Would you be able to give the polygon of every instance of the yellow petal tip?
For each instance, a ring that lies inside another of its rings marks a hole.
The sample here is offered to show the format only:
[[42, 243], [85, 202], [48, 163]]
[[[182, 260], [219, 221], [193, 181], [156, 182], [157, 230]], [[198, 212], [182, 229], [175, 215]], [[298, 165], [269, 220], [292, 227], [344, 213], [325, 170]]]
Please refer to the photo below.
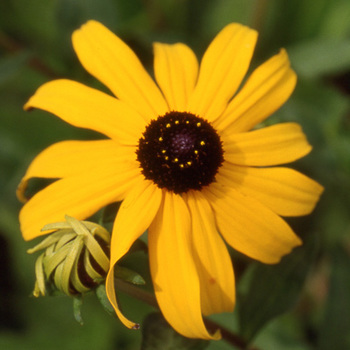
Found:
[[28, 199], [25, 195], [26, 187], [27, 189], [27, 183], [29, 182], [22, 180], [18, 186], [17, 187], [16, 191], [16, 195], [19, 201], [23, 203], [25, 203], [29, 200]]

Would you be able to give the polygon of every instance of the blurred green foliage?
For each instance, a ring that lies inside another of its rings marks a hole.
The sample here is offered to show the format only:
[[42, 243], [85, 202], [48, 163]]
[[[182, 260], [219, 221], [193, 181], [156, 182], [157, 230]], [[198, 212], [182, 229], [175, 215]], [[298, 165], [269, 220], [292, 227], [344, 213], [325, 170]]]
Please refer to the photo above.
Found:
[[142, 332], [143, 335], [142, 339], [141, 350], [156, 350], [160, 349], [165, 350], [201, 350], [206, 349], [208, 345], [209, 345], [207, 341], [200, 339], [189, 339], [184, 337], [180, 335], [172, 329], [163, 317], [162, 314], [157, 312], [158, 313], [150, 313], [146, 318], [143, 325]]
[[[315, 212], [308, 217], [288, 220], [295, 230], [306, 242], [301, 249], [283, 260], [281, 266], [263, 266], [236, 254], [235, 258], [239, 295], [237, 309], [233, 315], [218, 315], [212, 319], [237, 332], [261, 349], [298, 350], [322, 349], [343, 350], [350, 348], [350, 185], [350, 1], [344, 0], [127, 0], [0, 0], [0, 263], [0, 349], [63, 349], [138, 350], [141, 345], [141, 332], [127, 330], [119, 322], [103, 311], [96, 298], [84, 298], [82, 308], [83, 328], [73, 318], [73, 301], [68, 298], [30, 298], [34, 282], [34, 257], [25, 254], [30, 245], [21, 239], [17, 216], [21, 205], [15, 197], [15, 189], [31, 159], [43, 148], [57, 141], [67, 139], [88, 139], [96, 136], [91, 132], [76, 129], [41, 111], [23, 112], [22, 106], [40, 84], [57, 77], [65, 77], [102, 88], [80, 65], [73, 51], [70, 39], [72, 31], [89, 19], [99, 20], [120, 36], [137, 52], [151, 73], [152, 55], [151, 43], [156, 40], [166, 42], [182, 41], [191, 46], [200, 57], [215, 34], [227, 23], [237, 21], [257, 29], [260, 35], [253, 66], [268, 58], [281, 47], [286, 47], [299, 78], [298, 85], [293, 96], [268, 122], [295, 121], [302, 125], [314, 149], [310, 155], [293, 165], [325, 186], [325, 192]], [[124, 295], [122, 302], [129, 316], [140, 321], [152, 309]], [[223, 341], [209, 343], [208, 350], [233, 349]]]

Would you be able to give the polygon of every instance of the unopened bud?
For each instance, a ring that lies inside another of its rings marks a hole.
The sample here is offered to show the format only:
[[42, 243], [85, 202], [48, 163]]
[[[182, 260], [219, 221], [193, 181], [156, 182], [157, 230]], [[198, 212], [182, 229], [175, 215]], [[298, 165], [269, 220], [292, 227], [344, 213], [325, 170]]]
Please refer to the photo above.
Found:
[[43, 241], [33, 248], [28, 250], [28, 253], [33, 253], [41, 250], [45, 250], [38, 258], [35, 265], [36, 281], [33, 293], [36, 297], [47, 294], [51, 291], [57, 289], [68, 295], [75, 295], [87, 292], [104, 281], [109, 268], [109, 253], [110, 235], [108, 231], [98, 224], [86, 221], [79, 221], [71, 217], [65, 216], [66, 221], [57, 223], [49, 224], [43, 227], [42, 231], [53, 231]]

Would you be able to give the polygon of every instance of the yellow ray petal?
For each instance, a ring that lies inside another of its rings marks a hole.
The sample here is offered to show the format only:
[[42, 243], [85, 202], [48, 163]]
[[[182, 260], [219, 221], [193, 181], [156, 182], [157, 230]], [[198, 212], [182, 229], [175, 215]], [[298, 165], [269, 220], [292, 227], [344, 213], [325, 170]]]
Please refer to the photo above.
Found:
[[225, 163], [217, 176], [218, 183], [219, 182], [236, 189], [240, 192], [256, 199], [276, 213], [283, 216], [299, 216], [309, 214], [314, 208], [324, 188], [316, 182], [302, 174], [292, 169], [279, 167], [275, 168], [255, 168], [235, 166], [231, 164]]
[[133, 168], [138, 168], [138, 164], [136, 160], [135, 150], [131, 147], [125, 147], [111, 140], [100, 140], [98, 141], [65, 141], [54, 144], [48, 147], [37, 156], [30, 165], [20, 183], [17, 190], [17, 195], [21, 200], [26, 201], [24, 194], [29, 179], [34, 177], [43, 178], [62, 178], [74, 176], [78, 176], [99, 167], [102, 169], [112, 166], [121, 171], [127, 171]]
[[274, 56], [254, 70], [244, 86], [229, 104], [226, 110], [220, 118], [213, 124], [217, 129], [223, 131], [229, 135], [239, 132], [250, 130], [256, 125], [264, 120], [282, 106], [291, 95], [296, 84], [296, 75], [290, 67], [290, 63], [287, 54], [285, 50], [281, 50], [280, 53]]
[[146, 125], [142, 117], [133, 109], [115, 98], [97, 90], [73, 81], [63, 79], [49, 82], [41, 86], [25, 105], [25, 109], [36, 108], [42, 109], [54, 114], [74, 126], [91, 129], [104, 134], [112, 138], [121, 143], [128, 145], [136, 145], [138, 140]]
[[235, 290], [234, 273], [230, 256], [226, 246], [216, 228], [215, 219], [212, 209], [203, 195], [198, 191], [191, 191], [183, 196], [188, 205], [191, 213], [193, 243], [195, 260], [200, 282], [202, 313], [207, 315], [224, 312], [233, 312], [235, 301]]
[[227, 106], [227, 104], [237, 90], [248, 69], [255, 46], [257, 38], [257, 32], [239, 24], [233, 23], [224, 28], [214, 39], [208, 48], [203, 57], [200, 67], [198, 82], [189, 102], [189, 110], [201, 117], [207, 118], [210, 121], [214, 121], [224, 110]]
[[72, 39], [74, 48], [80, 61], [86, 70], [102, 82], [120, 99], [136, 110], [148, 121], [152, 118], [165, 114], [167, 107], [165, 100], [154, 82], [146, 71], [137, 57], [129, 47], [113, 33], [100, 23], [95, 21], [89, 21], [73, 34]]
[[25, 240], [30, 240], [45, 233], [40, 231], [43, 226], [49, 223], [64, 221], [65, 215], [71, 216], [79, 220], [85, 219], [93, 214], [106, 205], [123, 199], [132, 186], [139, 174], [139, 169], [133, 168], [128, 171], [123, 171], [110, 165], [109, 168], [101, 168], [89, 171], [89, 172], [57, 181], [45, 188], [34, 196], [25, 204], [20, 213], [21, 230]]
[[129, 328], [135, 328], [137, 325], [126, 318], [120, 310], [116, 298], [114, 280], [114, 266], [120, 258], [126, 254], [135, 240], [144, 233], [153, 220], [159, 208], [163, 192], [159, 189], [150, 181], [141, 179], [135, 185], [133, 189], [127, 196], [123, 202], [118, 212], [113, 229], [111, 245], [111, 249], [110, 270], [107, 277], [106, 284], [106, 289], [107, 295], [117, 314], [121, 321]]
[[158, 43], [154, 43], [154, 50], [155, 57], [154, 62], [154, 68], [156, 80], [162, 91], [167, 101], [170, 110], [183, 111], [187, 111], [188, 98], [192, 93], [197, 79], [198, 71], [198, 64], [197, 59], [192, 50], [186, 45], [179, 43], [172, 45]]
[[189, 212], [186, 205], [181, 197], [165, 191], [164, 201], [149, 229], [149, 249], [151, 273], [157, 299], [160, 308], [164, 316], [170, 324], [176, 331], [185, 336], [191, 338], [197, 338], [210, 339], [219, 337], [218, 333], [212, 336], [207, 331], [202, 318], [200, 296], [200, 286], [198, 274], [194, 261], [191, 245], [191, 221]]
[[266, 207], [256, 200], [243, 195], [236, 190], [221, 186], [217, 183], [212, 183], [209, 188], [203, 190], [205, 196], [209, 199], [214, 211], [219, 230], [228, 244], [230, 244], [233, 248], [250, 257], [265, 263], [278, 263], [282, 257], [288, 253], [295, 247], [301, 244], [301, 240], [297, 237], [285, 221]]
[[306, 137], [299, 125], [295, 123], [282, 123], [249, 132], [240, 133], [222, 137], [225, 153], [225, 160], [235, 164], [253, 166], [268, 166], [289, 163], [306, 155], [311, 151], [311, 147], [307, 141]]

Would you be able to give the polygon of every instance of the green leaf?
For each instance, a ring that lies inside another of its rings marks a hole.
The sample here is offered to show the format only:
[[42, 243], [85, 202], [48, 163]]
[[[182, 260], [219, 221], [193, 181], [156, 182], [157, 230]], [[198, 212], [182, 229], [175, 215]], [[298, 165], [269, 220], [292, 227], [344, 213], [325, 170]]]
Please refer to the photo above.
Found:
[[323, 16], [323, 22], [321, 26], [320, 31], [321, 35], [334, 38], [344, 38], [348, 36], [350, 32], [350, 20], [349, 22], [350, 14], [350, 2], [346, 0], [334, 0], [328, 3], [331, 5], [327, 12], [327, 16]]
[[248, 342], [271, 320], [289, 310], [295, 304], [302, 289], [309, 270], [314, 260], [317, 246], [313, 235], [309, 235], [302, 246], [297, 248], [290, 254], [282, 259], [280, 263], [276, 265], [268, 265], [258, 264], [254, 266], [250, 276], [251, 280], [247, 293], [238, 299], [242, 301], [239, 308], [240, 329], [240, 333]]
[[320, 336], [317, 349], [322, 350], [339, 350], [350, 349], [350, 336], [349, 332], [350, 326], [350, 272], [350, 258], [349, 251], [347, 251], [341, 246], [333, 251], [330, 284], [325, 313], [321, 325], [319, 332]]
[[254, 340], [254, 346], [258, 349], [264, 349], [291, 350], [311, 350], [310, 345], [305, 342], [305, 334], [303, 320], [297, 319], [294, 314], [285, 314], [279, 318], [274, 321], [271, 321], [267, 327]]
[[55, 7], [57, 6], [56, 1], [38, 0], [31, 0], [30, 2], [25, 0], [13, 0], [9, 1], [0, 1], [0, 22], [3, 28], [21, 38], [21, 44], [28, 40], [36, 44], [35, 46], [44, 47], [57, 38], [57, 22], [55, 19]]
[[350, 67], [350, 39], [345, 39], [335, 40], [322, 38], [315, 40], [302, 42], [292, 47], [288, 48], [288, 52], [292, 63], [292, 66], [296, 71], [298, 75], [311, 78], [337, 73], [348, 70]]
[[142, 332], [142, 339], [141, 350], [201, 350], [206, 348], [209, 342], [203, 340], [195, 339], [191, 339], [184, 337], [171, 328], [160, 313], [152, 313], [147, 316], [143, 323]]
[[73, 298], [73, 311], [75, 320], [81, 325], [84, 323], [81, 314], [81, 310], [83, 302], [82, 303], [82, 298], [81, 296], [77, 296]]

